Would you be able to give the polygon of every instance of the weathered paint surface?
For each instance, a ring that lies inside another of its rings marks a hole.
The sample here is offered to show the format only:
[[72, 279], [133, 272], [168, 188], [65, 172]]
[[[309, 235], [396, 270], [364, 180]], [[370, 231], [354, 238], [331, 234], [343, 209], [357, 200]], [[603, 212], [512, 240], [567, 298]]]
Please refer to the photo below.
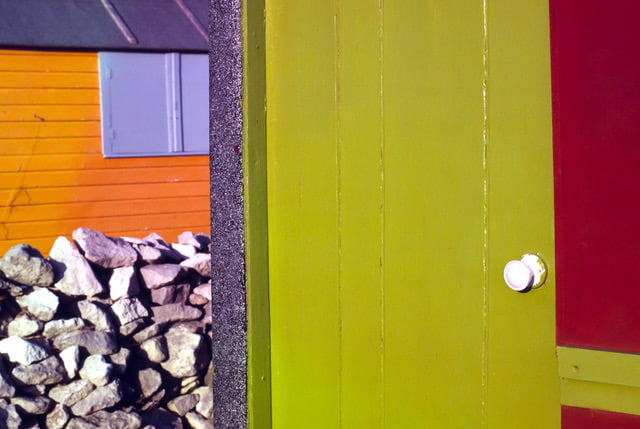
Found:
[[[268, 0], [266, 4], [267, 153], [273, 428], [404, 428], [559, 427], [560, 403], [555, 351], [553, 222], [548, 30], [547, 2], [471, 1], [334, 1], [315, 2]], [[502, 284], [503, 264], [527, 252], [539, 252], [552, 268], [547, 286], [528, 294], [517, 294]]]
[[209, 232], [209, 197], [208, 157], [204, 156], [149, 158], [104, 159], [101, 152], [100, 121], [97, 57], [95, 53], [34, 52], [30, 51], [0, 51], [0, 253], [17, 243], [27, 242], [46, 253], [57, 235], [69, 235], [72, 230], [81, 226], [93, 228], [110, 235], [144, 236], [155, 231], [170, 240], [184, 230]]

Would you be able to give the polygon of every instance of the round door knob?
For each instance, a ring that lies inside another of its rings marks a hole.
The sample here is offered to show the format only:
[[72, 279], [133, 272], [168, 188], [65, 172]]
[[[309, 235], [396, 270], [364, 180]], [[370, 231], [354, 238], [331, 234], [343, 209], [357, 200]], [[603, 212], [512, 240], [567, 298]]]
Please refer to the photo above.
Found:
[[507, 285], [513, 290], [523, 293], [542, 286], [546, 280], [547, 274], [546, 264], [538, 255], [532, 254], [525, 254], [518, 260], [509, 261], [505, 266], [504, 271], [504, 279]]

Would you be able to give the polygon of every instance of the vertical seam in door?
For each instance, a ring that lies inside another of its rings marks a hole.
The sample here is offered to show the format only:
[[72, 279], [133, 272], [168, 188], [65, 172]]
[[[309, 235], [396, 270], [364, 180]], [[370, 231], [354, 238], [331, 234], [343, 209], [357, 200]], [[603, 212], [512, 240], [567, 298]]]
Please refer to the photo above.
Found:
[[384, 129], [384, 0], [378, 0], [379, 14], [379, 37], [378, 41], [379, 45], [379, 89], [380, 93], [379, 110], [380, 117], [379, 118], [379, 148], [380, 154], [379, 162], [380, 180], [379, 184], [380, 188], [380, 202], [379, 207], [380, 231], [380, 267], [379, 271], [380, 281], [379, 285], [380, 307], [380, 389], [380, 427], [384, 429], [386, 417], [385, 394], [386, 390], [385, 375], [385, 332], [386, 328], [385, 313], [385, 279], [384, 275], [385, 271], [385, 193], [384, 170], [385, 138]]
[[488, 51], [488, 0], [483, 0], [482, 7], [483, 24], [482, 37], [482, 66], [483, 70], [482, 87], [482, 108], [483, 112], [482, 139], [483, 196], [483, 242], [482, 257], [483, 273], [482, 296], [482, 328], [483, 332], [482, 345], [482, 375], [481, 428], [488, 428], [487, 404], [488, 388], [488, 354], [489, 332], [489, 273], [488, 268], [489, 260], [488, 249], [489, 233], [489, 199], [488, 148], [489, 141], [488, 118], [488, 80], [489, 76]]
[[338, 390], [337, 394], [338, 418], [338, 428], [342, 428], [342, 397], [343, 379], [342, 375], [343, 365], [343, 329], [342, 306], [342, 272], [343, 268], [342, 253], [342, 196], [341, 139], [340, 104], [340, 44], [338, 21], [340, 0], [335, 0], [334, 21], [333, 25], [334, 35], [334, 104], [335, 108], [336, 158], [336, 192], [337, 226], [337, 257], [338, 261], [337, 278], [337, 305], [338, 341], [337, 345], [338, 361]]

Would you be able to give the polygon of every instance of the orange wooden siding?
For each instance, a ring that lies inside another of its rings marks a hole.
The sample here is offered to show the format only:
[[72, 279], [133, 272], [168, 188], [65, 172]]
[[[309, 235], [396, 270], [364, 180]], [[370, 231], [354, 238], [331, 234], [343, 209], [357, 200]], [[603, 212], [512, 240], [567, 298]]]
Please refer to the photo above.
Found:
[[100, 106], [97, 54], [0, 50], [0, 255], [15, 244], [26, 242], [47, 254], [57, 235], [69, 236], [72, 230], [79, 227], [87, 227], [101, 231], [108, 235], [142, 237], [151, 232], [157, 232], [169, 241], [175, 241], [178, 234], [186, 230], [209, 233], [209, 164], [207, 156], [186, 156], [104, 159], [101, 148]]

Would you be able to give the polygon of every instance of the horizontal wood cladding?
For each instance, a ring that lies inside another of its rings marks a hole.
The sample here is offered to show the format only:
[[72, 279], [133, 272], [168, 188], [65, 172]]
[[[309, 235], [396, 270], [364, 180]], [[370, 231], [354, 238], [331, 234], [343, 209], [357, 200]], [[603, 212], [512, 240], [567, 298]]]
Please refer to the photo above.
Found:
[[69, 122], [88, 121], [100, 121], [100, 105], [94, 105], [4, 105], [0, 106], [0, 121], [8, 121], [12, 122], [19, 121], [34, 122], [39, 123], [47, 121], [65, 121]]
[[56, 236], [69, 236], [74, 228], [87, 227], [115, 236], [143, 237], [152, 232], [160, 234], [168, 241], [176, 241], [177, 235], [186, 230], [209, 233], [209, 164], [207, 156], [182, 156], [104, 159], [101, 148], [97, 53], [36, 52], [0, 50], [0, 254], [17, 243], [27, 242], [47, 254]]

